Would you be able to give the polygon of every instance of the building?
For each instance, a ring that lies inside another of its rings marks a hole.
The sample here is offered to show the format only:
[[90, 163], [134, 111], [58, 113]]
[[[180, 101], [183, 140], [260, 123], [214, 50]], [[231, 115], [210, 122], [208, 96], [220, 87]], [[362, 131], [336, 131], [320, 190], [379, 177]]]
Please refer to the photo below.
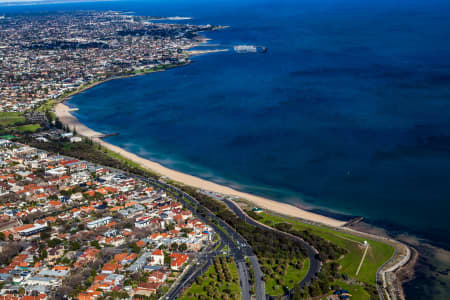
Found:
[[46, 230], [47, 228], [47, 226], [45, 225], [34, 224], [33, 227], [22, 230], [18, 232], [20, 236], [22, 236], [27, 237], [41, 232]]
[[105, 218], [98, 219], [87, 223], [87, 228], [90, 229], [94, 229], [108, 224], [112, 221], [112, 217], [103, 217]]
[[82, 140], [82, 138], [80, 137], [71, 137], [70, 140], [71, 143], [75, 143], [83, 141]]
[[151, 257], [152, 259], [152, 265], [163, 265], [164, 263], [164, 255], [162, 251], [163, 250], [157, 249], [152, 253]]

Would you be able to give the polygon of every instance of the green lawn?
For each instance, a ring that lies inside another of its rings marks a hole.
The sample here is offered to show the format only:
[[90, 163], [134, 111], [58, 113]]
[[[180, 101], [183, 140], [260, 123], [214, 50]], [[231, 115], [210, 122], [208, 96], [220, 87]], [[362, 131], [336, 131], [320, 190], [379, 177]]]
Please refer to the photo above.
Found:
[[310, 264], [310, 262], [308, 258], [304, 260], [303, 266], [301, 270], [300, 271], [298, 278], [298, 282], [300, 282], [307, 274], [309, 270]]
[[24, 122], [25, 120], [23, 113], [17, 112], [0, 112], [0, 125], [4, 127], [6, 127], [12, 125], [13, 125], [18, 122]]
[[[286, 273], [281, 275], [277, 274], [267, 278], [266, 283], [266, 293], [273, 296], [281, 295], [285, 292], [283, 287], [290, 289], [294, 287], [298, 283], [305, 277], [309, 269], [309, 259], [305, 259], [302, 263], [302, 267], [299, 269], [289, 264], [286, 268], [286, 266], [282, 267], [287, 269]], [[265, 264], [266, 267], [270, 267], [266, 262]], [[279, 280], [279, 284], [277, 283], [277, 279]]]
[[48, 100], [41, 104], [36, 110], [36, 111], [41, 112], [51, 111], [57, 103], [57, 101], [55, 100]]
[[342, 289], [346, 290], [352, 295], [351, 300], [365, 300], [370, 299], [370, 294], [365, 290], [363, 286], [355, 285], [350, 285], [341, 281], [338, 281], [334, 283], [337, 285]]
[[21, 133], [28, 132], [36, 132], [40, 127], [40, 125], [38, 124], [31, 124], [27, 125], [24, 125], [16, 127], [15, 129]]
[[260, 221], [272, 226], [278, 223], [287, 222], [293, 225], [296, 230], [307, 230], [349, 251], [343, 258], [336, 260], [342, 267], [340, 272], [358, 280], [372, 285], [376, 285], [376, 273], [379, 267], [394, 254], [394, 247], [374, 240], [367, 240], [370, 246], [364, 262], [356, 279], [355, 274], [362, 257], [364, 249], [360, 244], [367, 239], [349, 234], [340, 232], [330, 228], [312, 225], [303, 223], [294, 219], [281, 217], [264, 213], [258, 214], [264, 218]]
[[34, 132], [41, 127], [39, 124], [31, 124], [16, 126], [14, 125], [19, 122], [23, 123], [26, 121], [23, 113], [17, 112], [0, 112], [0, 125], [3, 127], [2, 134], [7, 134], [17, 132], [21, 133], [28, 132]]
[[[215, 299], [222, 299], [226, 294], [228, 297], [228, 299], [241, 299], [240, 285], [239, 280], [237, 267], [234, 261], [224, 263], [222, 266], [223, 268], [227, 267], [230, 272], [232, 279], [231, 281], [219, 280], [217, 271], [214, 265], [211, 265], [208, 269], [203, 275], [199, 277], [198, 283], [194, 283], [186, 290], [182, 294], [179, 299], [186, 300], [196, 300], [201, 297], [207, 299], [211, 299], [212, 297]], [[208, 288], [210, 291], [214, 291], [214, 296], [208, 293]]]

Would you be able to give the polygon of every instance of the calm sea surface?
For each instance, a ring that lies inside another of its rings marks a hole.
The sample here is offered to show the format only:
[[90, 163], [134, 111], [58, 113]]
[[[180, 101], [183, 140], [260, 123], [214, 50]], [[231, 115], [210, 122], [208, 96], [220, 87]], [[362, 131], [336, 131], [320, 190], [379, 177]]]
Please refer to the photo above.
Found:
[[[192, 23], [231, 25], [230, 29], [206, 34], [212, 41], [226, 48], [239, 43], [268, 46], [267, 54], [239, 54], [232, 52], [196, 56], [190, 65], [151, 75], [111, 81], [74, 97], [69, 103], [81, 109], [75, 115], [84, 123], [97, 131], [121, 133], [107, 141], [167, 166], [242, 190], [282, 201], [364, 217], [372, 224], [380, 225], [395, 232], [413, 234], [446, 249], [450, 248], [450, 6], [449, 1], [352, 1], [344, 0], [252, 1], [177, 1], [125, 1], [83, 4], [47, 5], [32, 7], [0, 8], [0, 12], [70, 9], [120, 9], [144, 15], [192, 16]], [[448, 299], [448, 277], [419, 271], [417, 279], [408, 285], [406, 292], [413, 299]]]

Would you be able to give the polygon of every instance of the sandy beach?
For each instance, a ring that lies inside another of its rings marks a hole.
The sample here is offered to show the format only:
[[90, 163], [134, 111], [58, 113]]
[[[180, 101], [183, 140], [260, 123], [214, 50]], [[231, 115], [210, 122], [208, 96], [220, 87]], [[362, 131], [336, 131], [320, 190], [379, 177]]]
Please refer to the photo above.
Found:
[[60, 121], [72, 130], [75, 129], [79, 135], [90, 138], [95, 142], [100, 144], [106, 148], [117, 153], [126, 158], [138, 163], [143, 167], [153, 171], [172, 180], [202, 189], [214, 192], [237, 197], [245, 199], [264, 209], [270, 210], [281, 214], [323, 224], [334, 227], [341, 227], [345, 222], [337, 220], [301, 209], [292, 205], [275, 201], [236, 190], [229, 187], [220, 185], [194, 176], [170, 169], [158, 163], [138, 156], [119, 147], [106, 142], [101, 139], [102, 133], [97, 132], [89, 128], [83, 124], [75, 117], [70, 113], [71, 109], [64, 103], [58, 103], [55, 108], [55, 112]]

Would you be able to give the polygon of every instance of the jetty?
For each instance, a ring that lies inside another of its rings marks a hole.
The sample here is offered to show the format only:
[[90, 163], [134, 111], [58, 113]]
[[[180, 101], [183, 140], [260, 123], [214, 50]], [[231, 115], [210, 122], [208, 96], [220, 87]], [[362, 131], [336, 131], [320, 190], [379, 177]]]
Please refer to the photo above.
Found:
[[91, 137], [93, 138], [105, 138], [113, 136], [117, 136], [120, 134], [116, 132], [115, 133], [101, 134], [95, 135]]
[[362, 217], [358, 217], [354, 218], [350, 220], [341, 227], [347, 227], [358, 224], [359, 223], [365, 218]]

